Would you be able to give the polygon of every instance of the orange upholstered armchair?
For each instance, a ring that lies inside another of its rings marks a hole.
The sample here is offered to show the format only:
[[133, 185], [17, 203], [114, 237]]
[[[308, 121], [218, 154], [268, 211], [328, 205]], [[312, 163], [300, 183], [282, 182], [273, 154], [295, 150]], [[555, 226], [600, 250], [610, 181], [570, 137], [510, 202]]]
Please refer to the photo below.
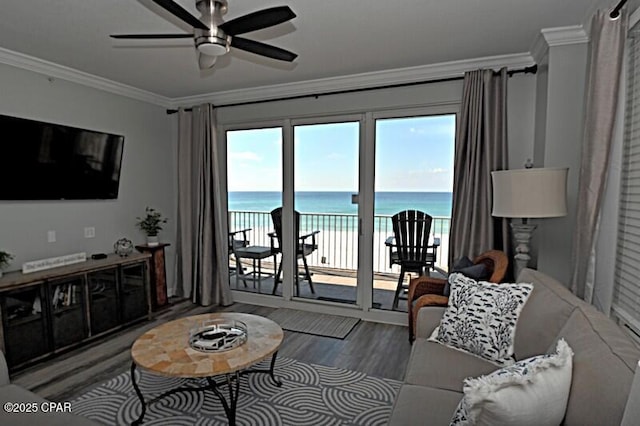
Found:
[[[448, 296], [443, 295], [447, 280], [425, 276], [421, 276], [411, 280], [409, 285], [408, 296], [408, 312], [409, 340], [413, 342], [415, 335], [416, 320], [419, 309], [426, 306], [447, 306], [448, 302]], [[494, 283], [499, 283], [504, 279], [509, 263], [507, 255], [503, 252], [498, 250], [490, 250], [480, 255], [473, 260], [473, 265], [484, 264], [490, 276], [486, 281]]]

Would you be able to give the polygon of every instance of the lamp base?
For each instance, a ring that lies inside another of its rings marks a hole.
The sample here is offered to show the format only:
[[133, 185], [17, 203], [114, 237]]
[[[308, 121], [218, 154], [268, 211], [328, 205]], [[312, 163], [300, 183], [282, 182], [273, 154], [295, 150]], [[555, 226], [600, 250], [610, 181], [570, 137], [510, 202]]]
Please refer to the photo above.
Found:
[[531, 258], [529, 245], [532, 233], [533, 233], [537, 226], [523, 223], [511, 223], [510, 225], [512, 229], [513, 237], [515, 241], [515, 253], [514, 258], [515, 264], [514, 271], [516, 280], [520, 274], [521, 270], [527, 267]]

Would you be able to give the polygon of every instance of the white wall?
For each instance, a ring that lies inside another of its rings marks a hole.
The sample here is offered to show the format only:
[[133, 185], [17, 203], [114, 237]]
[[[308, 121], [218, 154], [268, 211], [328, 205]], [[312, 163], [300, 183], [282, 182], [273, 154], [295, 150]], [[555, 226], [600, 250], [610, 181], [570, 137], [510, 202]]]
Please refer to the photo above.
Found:
[[510, 169], [516, 169], [523, 168], [529, 158], [533, 161], [534, 138], [535, 127], [536, 91], [537, 82], [535, 76], [528, 74], [516, 74], [510, 78], [508, 88], [508, 139], [509, 143], [508, 148], [508, 165]]
[[542, 158], [544, 163], [535, 165], [541, 167], [569, 167], [567, 187], [567, 203], [568, 213], [566, 217], [537, 220], [538, 226], [536, 233], [538, 244], [538, 269], [563, 282], [568, 284], [572, 273], [571, 262], [573, 243], [573, 231], [576, 225], [577, 198], [582, 142], [584, 107], [584, 96], [587, 62], [587, 42], [569, 45], [553, 46], [549, 48], [549, 64], [546, 90], [547, 94], [544, 147], [536, 147], [537, 159]]
[[[0, 114], [33, 119], [118, 134], [125, 136], [119, 195], [117, 200], [65, 201], [0, 201], [0, 248], [17, 256], [8, 270], [20, 269], [23, 262], [83, 251], [88, 255], [98, 252], [111, 253], [116, 240], [125, 236], [135, 243], [144, 243], [144, 236], [135, 226], [136, 216], [142, 215], [146, 205], [156, 207], [171, 219], [160, 236], [161, 241], [172, 243], [167, 249], [168, 280], [172, 281], [173, 273], [176, 217], [175, 158], [174, 140], [170, 123], [164, 108], [59, 79], [49, 79], [44, 75], [0, 64]], [[95, 227], [95, 239], [84, 239], [84, 227]], [[47, 233], [50, 229], [56, 231], [57, 242], [47, 243]], [[12, 143], [1, 139], [0, 135], [0, 143]], [[8, 186], [12, 182], [2, 182]]]

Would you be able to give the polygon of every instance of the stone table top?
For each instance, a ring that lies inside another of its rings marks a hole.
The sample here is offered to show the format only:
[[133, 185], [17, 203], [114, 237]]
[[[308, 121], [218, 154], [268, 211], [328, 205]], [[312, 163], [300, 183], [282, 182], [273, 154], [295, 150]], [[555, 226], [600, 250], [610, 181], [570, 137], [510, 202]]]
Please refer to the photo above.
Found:
[[[207, 377], [234, 372], [245, 369], [263, 360], [277, 351], [283, 341], [283, 331], [278, 324], [269, 319], [255, 315], [240, 313], [214, 313], [187, 317], [171, 321], [147, 331], [134, 342], [131, 351], [132, 359], [138, 367], [162, 376], [188, 378]], [[248, 335], [247, 342], [233, 349], [219, 353], [203, 352], [191, 348], [189, 344], [189, 333], [191, 329], [202, 324], [202, 322], [214, 319], [238, 320], [246, 324]]]

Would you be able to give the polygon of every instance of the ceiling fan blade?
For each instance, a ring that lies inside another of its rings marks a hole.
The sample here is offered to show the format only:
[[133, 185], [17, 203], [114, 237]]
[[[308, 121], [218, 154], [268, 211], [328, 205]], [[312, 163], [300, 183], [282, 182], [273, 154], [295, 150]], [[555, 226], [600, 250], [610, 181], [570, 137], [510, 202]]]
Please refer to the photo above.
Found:
[[266, 9], [254, 12], [234, 19], [224, 23], [219, 26], [225, 33], [232, 36], [258, 30], [276, 25], [292, 19], [296, 17], [295, 13], [287, 6], [281, 6]]
[[117, 34], [109, 36], [112, 38], [119, 39], [172, 39], [189, 38], [193, 38], [193, 34]]
[[157, 4], [172, 14], [193, 27], [201, 29], [207, 31], [209, 30], [208, 26], [203, 23], [198, 19], [192, 15], [186, 10], [172, 0], [152, 0]]
[[202, 53], [198, 52], [198, 60], [199, 68], [200, 70], [211, 69], [215, 64], [217, 60], [217, 56], [214, 56], [206, 55]]
[[256, 41], [238, 37], [232, 37], [230, 46], [243, 50], [260, 55], [283, 61], [292, 62], [298, 55], [292, 52], [273, 46]]

